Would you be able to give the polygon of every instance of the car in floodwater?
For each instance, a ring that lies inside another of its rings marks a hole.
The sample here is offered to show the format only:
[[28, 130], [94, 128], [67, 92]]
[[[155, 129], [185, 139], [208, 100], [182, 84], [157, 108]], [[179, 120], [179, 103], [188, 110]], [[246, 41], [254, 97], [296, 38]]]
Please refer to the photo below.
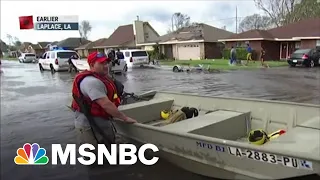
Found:
[[150, 60], [149, 59], [149, 55], [147, 51], [146, 50], [136, 49], [128, 49], [124, 50], [120, 50], [124, 55], [124, 59], [126, 63], [128, 68], [131, 68], [135, 66], [140, 66], [149, 65]]
[[21, 56], [20, 55], [18, 59], [20, 63], [31, 63], [35, 62], [37, 58], [36, 59], [36, 54], [32, 53], [22, 53]]
[[69, 58], [72, 56], [80, 57], [78, 53], [76, 51], [70, 50], [62, 50], [58, 49], [60, 50], [54, 50], [45, 52], [40, 58], [38, 62], [40, 71], [49, 70], [52, 72], [61, 71], [68, 71], [69, 69]]
[[299, 49], [295, 51], [287, 58], [287, 60], [288, 64], [292, 67], [294, 67], [297, 65], [302, 65], [308, 67], [312, 67], [316, 66], [320, 64], [320, 49]]

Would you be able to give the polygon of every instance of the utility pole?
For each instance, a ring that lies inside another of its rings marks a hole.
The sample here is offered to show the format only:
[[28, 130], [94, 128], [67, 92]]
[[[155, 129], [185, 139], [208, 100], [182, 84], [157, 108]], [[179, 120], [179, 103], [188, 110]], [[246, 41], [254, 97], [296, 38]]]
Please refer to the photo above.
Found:
[[237, 5], [236, 7], [236, 35], [237, 33], [238, 22], [237, 11]]

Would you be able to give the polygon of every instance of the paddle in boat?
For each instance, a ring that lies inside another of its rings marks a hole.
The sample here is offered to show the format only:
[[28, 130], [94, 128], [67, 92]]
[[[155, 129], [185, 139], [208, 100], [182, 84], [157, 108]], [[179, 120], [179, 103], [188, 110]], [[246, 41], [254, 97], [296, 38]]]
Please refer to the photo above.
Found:
[[202, 96], [178, 93], [151, 91], [143, 94], [148, 100], [121, 105], [119, 109], [130, 117], [137, 119], [138, 123], [130, 125], [118, 121], [114, 123], [118, 133], [139, 143], [151, 143], [157, 145], [160, 150], [160, 157], [182, 168], [197, 174], [216, 178], [227, 179], [279, 179], [312, 175], [320, 175], [320, 119], [319, 115], [320, 105], [303, 104], [288, 102], [239, 98]]

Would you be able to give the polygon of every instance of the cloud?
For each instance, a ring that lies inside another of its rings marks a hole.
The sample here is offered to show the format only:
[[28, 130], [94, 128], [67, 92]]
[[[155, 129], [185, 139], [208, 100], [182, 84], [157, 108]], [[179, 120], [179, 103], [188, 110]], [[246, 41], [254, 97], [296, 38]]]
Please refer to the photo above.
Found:
[[[18, 17], [29, 15], [38, 16], [57, 15], [61, 16], [66, 15], [78, 15], [80, 20], [89, 20], [92, 26], [92, 30], [89, 36], [90, 41], [105, 37], [109, 37], [116, 28], [120, 25], [132, 24], [135, 19], [139, 16], [140, 20], [148, 21], [160, 35], [165, 34], [171, 25], [171, 18], [173, 13], [178, 12], [189, 15], [192, 22], [202, 22], [219, 28], [226, 25], [228, 31], [235, 31], [235, 14], [236, 5], [238, 8], [238, 16], [242, 17], [256, 13], [260, 13], [254, 5], [253, 1], [228, 1], [224, 0], [218, 1], [133, 1], [40, 1], [28, 1], [1, 1], [1, 39], [7, 42], [6, 34], [18, 37], [22, 42], [26, 41], [35, 43], [41, 41], [58, 41], [70, 37], [79, 37], [78, 31], [47, 31], [19, 30], [19, 24]], [[11, 7], [15, 7], [14, 12]]]

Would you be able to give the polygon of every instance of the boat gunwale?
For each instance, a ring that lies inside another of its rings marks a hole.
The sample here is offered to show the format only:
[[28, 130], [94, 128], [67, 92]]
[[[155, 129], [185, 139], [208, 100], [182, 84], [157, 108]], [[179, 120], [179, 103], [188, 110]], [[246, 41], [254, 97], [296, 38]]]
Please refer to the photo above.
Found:
[[217, 144], [225, 146], [237, 147], [242, 149], [258, 151], [269, 153], [272, 153], [277, 155], [286, 156], [291, 156], [299, 159], [306, 160], [316, 161], [320, 161], [320, 157], [318, 157], [315, 155], [310, 155], [310, 153], [293, 152], [285, 150], [280, 149], [278, 150], [273, 149], [275, 148], [270, 148], [261, 146], [257, 146], [247, 143], [249, 144], [244, 144], [243, 142], [239, 142], [225, 139], [223, 139], [201, 135], [194, 134], [188, 133], [175, 132], [168, 130], [162, 129], [158, 127], [155, 127], [151, 125], [148, 125], [140, 123], [135, 123], [128, 126], [137, 126], [137, 127], [156, 131], [173, 135], [191, 139], [193, 140], [209, 142], [213, 144]]
[[[292, 105], [307, 106], [320, 108], [320, 104], [304, 103], [293, 102], [287, 101], [272, 100], [262, 99], [252, 98], [236, 97], [218, 96], [202, 95], [187, 93], [183, 93], [168, 91], [156, 91], [156, 94], [165, 94], [182, 95], [187, 96], [202, 97], [218, 99], [238, 100], [242, 100], [255, 102], [259, 102], [274, 103]], [[320, 113], [319, 111], [319, 115], [320, 117]]]
[[[309, 153], [294, 152], [281, 149], [276, 149], [262, 146], [258, 146], [250, 144], [244, 144], [243, 142], [239, 142], [230, 140], [217, 138], [194, 134], [189, 133], [175, 132], [157, 127], [140, 123], [134, 123], [129, 126], [135, 126], [147, 129], [169, 134], [177, 136], [189, 138], [194, 140], [198, 140], [210, 142], [214, 144], [219, 144], [225, 146], [230, 146], [237, 147], [243, 149], [266, 152], [275, 154], [283, 156], [291, 156], [300, 159], [305, 160], [316, 161], [320, 161], [320, 157], [313, 155]], [[199, 95], [184, 93], [165, 91], [148, 91], [141, 94], [151, 93], [151, 92], [155, 93], [153, 99], [157, 99], [157, 94], [166, 94], [179, 95], [199, 97], [215, 98], [219, 99], [236, 100], [242, 100], [254, 102], [277, 103], [288, 105], [292, 105], [301, 106], [320, 108], [320, 105], [307, 103], [300, 103], [285, 101], [270, 100], [262, 99], [247, 98], [231, 97], [216, 96], [204, 95]], [[320, 117], [320, 110], [319, 115]]]

